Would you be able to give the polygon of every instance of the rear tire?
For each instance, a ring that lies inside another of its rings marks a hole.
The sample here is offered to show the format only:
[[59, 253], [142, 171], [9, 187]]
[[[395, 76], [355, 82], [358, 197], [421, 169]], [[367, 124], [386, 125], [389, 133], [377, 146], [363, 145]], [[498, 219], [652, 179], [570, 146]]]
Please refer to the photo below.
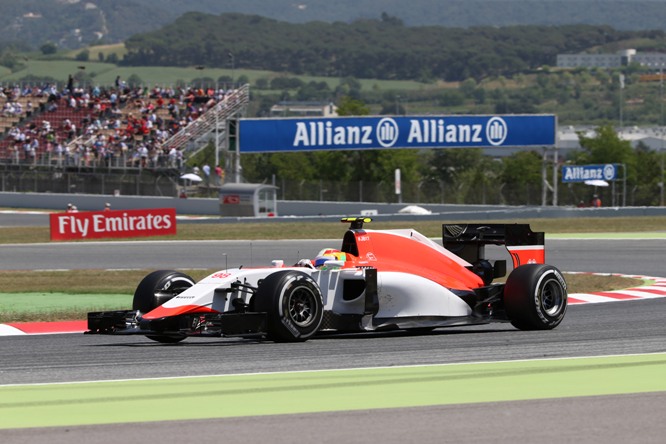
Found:
[[[140, 313], [144, 314], [163, 304], [191, 286], [195, 284], [194, 280], [186, 274], [177, 271], [169, 270], [158, 270], [147, 275], [139, 284], [135, 292], [133, 300], [133, 310], [139, 310]], [[174, 336], [172, 335], [168, 336], [146, 335], [147, 338], [162, 343], [176, 343], [182, 341], [186, 336], [182, 335]]]
[[272, 273], [261, 282], [253, 299], [257, 311], [267, 313], [267, 334], [268, 338], [277, 342], [290, 342], [305, 341], [317, 332], [323, 319], [323, 301], [321, 292], [316, 282], [307, 274], [297, 271], [282, 271]]
[[527, 264], [514, 269], [507, 279], [504, 291], [504, 304], [508, 318], [515, 327], [521, 330], [547, 330], [552, 329], [559, 325], [564, 317], [567, 306], [567, 293], [566, 282], [560, 271], [556, 267], [542, 264]]

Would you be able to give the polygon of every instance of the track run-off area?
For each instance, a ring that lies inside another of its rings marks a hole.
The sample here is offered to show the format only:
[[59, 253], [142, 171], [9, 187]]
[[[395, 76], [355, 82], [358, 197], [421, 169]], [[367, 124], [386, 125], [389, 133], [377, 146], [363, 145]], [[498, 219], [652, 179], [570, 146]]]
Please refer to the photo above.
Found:
[[[5, 442], [39, 442], [41, 436], [55, 443], [83, 439], [100, 443], [116, 432], [118, 438], [149, 429], [169, 443], [192, 432], [197, 440], [223, 432], [228, 443], [262, 438], [277, 442], [332, 442], [344, 437], [347, 442], [365, 442], [364, 431], [385, 442], [447, 442], [509, 442], [526, 435], [544, 442], [561, 442], [562, 436], [577, 442], [613, 442], [633, 436], [635, 442], [659, 442], [666, 428], [659, 419], [666, 407], [666, 327], [662, 319], [666, 308], [663, 256], [666, 240], [659, 235], [642, 239], [610, 235], [583, 239], [557, 238], [547, 240], [547, 261], [567, 272], [619, 273], [644, 278], [645, 285], [620, 291], [571, 294], [568, 315], [557, 329], [544, 332], [521, 332], [506, 324], [436, 330], [426, 334], [398, 333], [326, 336], [293, 345], [235, 339], [189, 339], [178, 345], [160, 345], [142, 337], [95, 336], [79, 334], [15, 334], [0, 338], [0, 441]], [[0, 246], [2, 257], [11, 249], [14, 266], [32, 262], [35, 269], [58, 268], [56, 264], [85, 262], [95, 248], [100, 260], [94, 263], [96, 269], [115, 268], [124, 260], [127, 267], [136, 267], [133, 248], [153, 251], [152, 258], [138, 254], [144, 268], [176, 268], [175, 260], [184, 268], [226, 261], [248, 261], [247, 244], [215, 242], [142, 243], [140, 248], [127, 243], [107, 243], [101, 256], [98, 247], [81, 244], [50, 246]], [[250, 260], [257, 263], [302, 252], [304, 256], [332, 241], [253, 243]], [[592, 422], [580, 419], [590, 409], [602, 409]], [[308, 430], [290, 436], [288, 425]], [[44, 262], [57, 255], [61, 260], [45, 268]], [[0, 269], [15, 269], [1, 258]], [[469, 429], [483, 424], [484, 430], [472, 434]], [[235, 436], [225, 434], [244, 426]], [[110, 426], [123, 423], [122, 432]]]

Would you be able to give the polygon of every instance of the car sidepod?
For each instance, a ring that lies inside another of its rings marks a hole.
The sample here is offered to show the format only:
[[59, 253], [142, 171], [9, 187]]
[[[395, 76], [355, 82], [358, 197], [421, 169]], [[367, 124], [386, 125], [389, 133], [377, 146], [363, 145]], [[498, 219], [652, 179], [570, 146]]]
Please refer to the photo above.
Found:
[[373, 321], [374, 329], [401, 328], [412, 328], [457, 325], [469, 323], [471, 319], [472, 309], [464, 300], [450, 290], [429, 279], [412, 274], [396, 272], [378, 272], [378, 281], [379, 309]]

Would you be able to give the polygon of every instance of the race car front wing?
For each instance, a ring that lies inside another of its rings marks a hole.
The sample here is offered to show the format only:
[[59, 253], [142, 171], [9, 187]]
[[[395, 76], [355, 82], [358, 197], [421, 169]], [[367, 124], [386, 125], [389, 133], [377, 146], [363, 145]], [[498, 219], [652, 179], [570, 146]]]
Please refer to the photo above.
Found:
[[88, 329], [87, 334], [104, 334], [129, 335], [133, 334], [167, 336], [246, 336], [266, 333], [267, 313], [241, 312], [213, 313], [185, 315], [149, 320], [141, 318], [139, 310], [122, 310], [120, 311], [94, 312], [88, 313]]

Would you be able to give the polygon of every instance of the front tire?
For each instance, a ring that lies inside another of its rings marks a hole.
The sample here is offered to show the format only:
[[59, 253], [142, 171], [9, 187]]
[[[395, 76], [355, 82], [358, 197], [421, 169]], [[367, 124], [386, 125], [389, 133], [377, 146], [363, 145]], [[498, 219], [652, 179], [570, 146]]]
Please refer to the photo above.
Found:
[[[194, 280], [186, 274], [177, 271], [169, 270], [158, 270], [147, 275], [139, 284], [134, 294], [133, 303], [133, 310], [138, 310], [142, 315], [163, 304], [191, 286], [195, 284]], [[170, 335], [166, 336], [150, 335], [146, 335], [147, 338], [162, 343], [176, 343], [185, 339], [185, 335]]]
[[504, 304], [508, 318], [515, 327], [521, 330], [547, 330], [555, 328], [563, 320], [567, 306], [567, 293], [566, 282], [560, 271], [556, 267], [542, 264], [528, 264], [515, 268], [507, 279], [504, 290]]
[[307, 274], [297, 271], [282, 271], [271, 274], [260, 283], [254, 298], [256, 311], [267, 313], [267, 330], [268, 338], [278, 342], [288, 342], [305, 341], [317, 332], [323, 319], [323, 301], [321, 292], [316, 282]]

